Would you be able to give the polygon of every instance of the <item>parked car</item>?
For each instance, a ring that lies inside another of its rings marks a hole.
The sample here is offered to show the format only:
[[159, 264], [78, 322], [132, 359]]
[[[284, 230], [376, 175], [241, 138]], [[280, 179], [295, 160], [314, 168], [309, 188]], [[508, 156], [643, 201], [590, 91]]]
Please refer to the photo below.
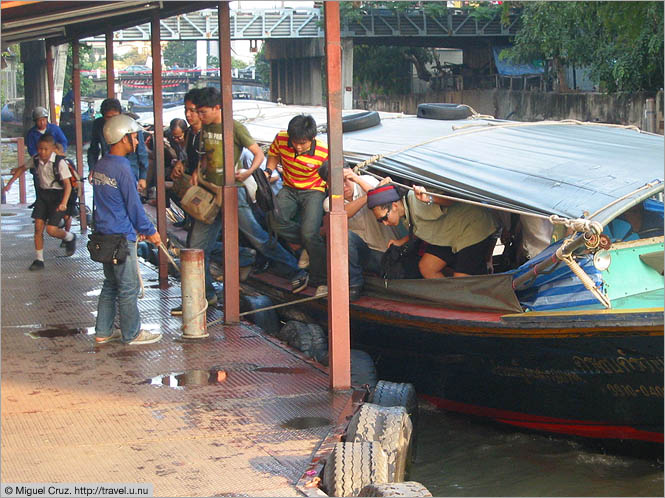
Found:
[[145, 74], [151, 74], [151, 68], [145, 65], [131, 65], [120, 71], [120, 74], [128, 75]]

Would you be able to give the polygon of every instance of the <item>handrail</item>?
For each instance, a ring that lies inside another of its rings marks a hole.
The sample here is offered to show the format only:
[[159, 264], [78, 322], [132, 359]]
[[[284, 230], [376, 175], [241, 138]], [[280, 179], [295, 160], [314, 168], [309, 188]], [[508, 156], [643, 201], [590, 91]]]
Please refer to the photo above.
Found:
[[[24, 163], [25, 145], [23, 137], [10, 137], [8, 138], [2, 138], [0, 141], [2, 143], [17, 143], [17, 167], [21, 167]], [[27, 203], [26, 189], [25, 176], [25, 171], [19, 178], [19, 201], [22, 205]]]

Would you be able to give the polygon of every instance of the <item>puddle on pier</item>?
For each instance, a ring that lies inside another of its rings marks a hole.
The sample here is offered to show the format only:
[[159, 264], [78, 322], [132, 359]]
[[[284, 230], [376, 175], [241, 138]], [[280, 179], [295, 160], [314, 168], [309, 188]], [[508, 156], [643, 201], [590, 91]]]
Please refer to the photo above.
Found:
[[228, 375], [227, 371], [219, 369], [211, 369], [209, 370], [191, 370], [184, 372], [173, 373], [157, 376], [147, 380], [143, 384], [162, 385], [175, 388], [189, 386], [211, 385], [224, 383], [227, 379]]
[[94, 327], [82, 328], [68, 328], [65, 326], [58, 326], [53, 328], [43, 329], [27, 333], [26, 334], [34, 339], [45, 338], [53, 339], [54, 338], [74, 336], [81, 334], [90, 335], [95, 335]]
[[296, 417], [286, 421], [282, 424], [279, 425], [285, 429], [307, 429], [319, 427], [327, 426], [331, 425], [331, 420], [327, 418], [321, 417]]

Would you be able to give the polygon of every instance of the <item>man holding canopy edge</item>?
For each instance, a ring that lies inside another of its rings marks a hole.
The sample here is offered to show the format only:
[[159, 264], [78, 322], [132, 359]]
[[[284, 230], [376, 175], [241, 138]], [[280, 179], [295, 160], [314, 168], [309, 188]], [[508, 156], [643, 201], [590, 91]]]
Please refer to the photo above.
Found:
[[[492, 236], [496, 230], [492, 216], [487, 209], [472, 205], [431, 196], [425, 190], [423, 186], [417, 186], [402, 197], [395, 185], [387, 184], [371, 190], [367, 193], [367, 207], [372, 210], [378, 222], [388, 226], [397, 226], [403, 218], [407, 225], [412, 224], [412, 230], [414, 235], [427, 243], [424, 254], [420, 257], [418, 267], [423, 278], [444, 278], [444, 271], [454, 277], [487, 274], [486, 257], [493, 241]], [[403, 245], [408, 241], [409, 235], [400, 239], [390, 241], [389, 245]]]

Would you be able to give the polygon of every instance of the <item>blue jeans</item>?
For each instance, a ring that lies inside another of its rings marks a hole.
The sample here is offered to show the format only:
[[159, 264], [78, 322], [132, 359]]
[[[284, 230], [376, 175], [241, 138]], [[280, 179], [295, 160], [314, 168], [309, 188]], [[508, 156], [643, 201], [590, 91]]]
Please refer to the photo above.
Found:
[[350, 287], [361, 286], [364, 284], [363, 271], [380, 274], [381, 270], [381, 260], [384, 253], [371, 249], [359, 235], [349, 230], [348, 237], [349, 284]]
[[278, 263], [274, 267], [277, 273], [288, 278], [295, 276], [300, 270], [296, 259], [293, 254], [288, 251], [277, 241], [276, 237], [271, 238], [270, 236], [257, 220], [247, 198], [247, 190], [241, 186], [238, 190], [238, 217], [239, 229], [245, 236], [253, 247], [259, 252], [272, 261]]
[[277, 196], [276, 201], [280, 212], [280, 216], [275, 217], [274, 226], [276, 232], [288, 242], [298, 244], [302, 244], [309, 254], [310, 264], [310, 275], [313, 284], [321, 284], [327, 282], [326, 249], [324, 241], [320, 234], [320, 230], [323, 216], [323, 201], [327, 195], [323, 192], [315, 190], [300, 190], [284, 186]]
[[137, 263], [136, 243], [128, 241], [129, 254], [123, 264], [115, 265], [106, 262], [103, 266], [105, 279], [99, 296], [95, 329], [97, 337], [107, 337], [112, 334], [117, 302], [119, 321], [123, 341], [128, 342], [136, 338], [140, 329], [140, 318], [138, 306], [138, 297], [140, 290], [140, 286]]
[[193, 222], [189, 247], [196, 249], [202, 249], [204, 252], [204, 264], [205, 286], [206, 298], [209, 300], [216, 295], [215, 290], [212, 284], [212, 278], [210, 272], [210, 258], [211, 254], [215, 248], [217, 242], [222, 228], [221, 210], [212, 224], [207, 224], [195, 219]]

